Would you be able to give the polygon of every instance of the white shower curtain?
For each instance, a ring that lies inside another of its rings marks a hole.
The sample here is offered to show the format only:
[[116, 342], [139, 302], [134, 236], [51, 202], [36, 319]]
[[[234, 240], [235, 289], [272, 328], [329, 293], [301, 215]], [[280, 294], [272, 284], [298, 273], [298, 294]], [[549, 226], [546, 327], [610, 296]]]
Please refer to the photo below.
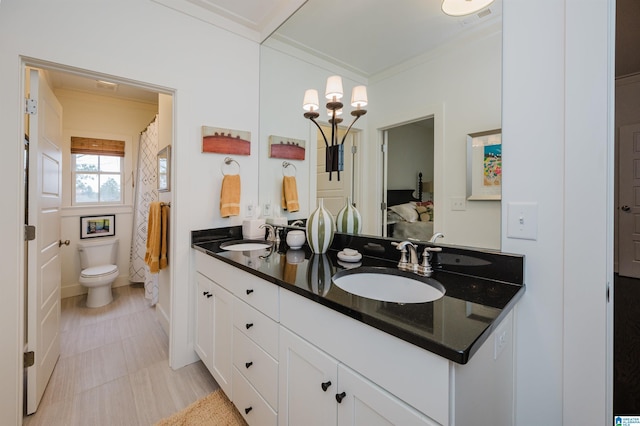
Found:
[[135, 194], [132, 241], [130, 256], [129, 278], [131, 282], [143, 282], [145, 287], [145, 297], [151, 300], [151, 304], [155, 305], [158, 301], [158, 274], [151, 274], [148, 266], [144, 261], [146, 248], [148, 213], [151, 202], [158, 201], [157, 180], [158, 125], [158, 115], [140, 135], [137, 165], [137, 176], [135, 188]]

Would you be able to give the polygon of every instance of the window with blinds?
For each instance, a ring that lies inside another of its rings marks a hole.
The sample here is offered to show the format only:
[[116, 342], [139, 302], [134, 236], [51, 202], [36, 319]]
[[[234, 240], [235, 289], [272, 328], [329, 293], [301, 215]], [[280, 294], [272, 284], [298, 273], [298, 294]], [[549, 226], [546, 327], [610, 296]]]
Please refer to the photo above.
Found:
[[76, 205], [101, 204], [123, 204], [122, 184], [123, 180], [123, 160], [125, 152], [125, 141], [77, 137], [71, 137], [71, 158], [72, 180], [75, 186], [72, 203]]

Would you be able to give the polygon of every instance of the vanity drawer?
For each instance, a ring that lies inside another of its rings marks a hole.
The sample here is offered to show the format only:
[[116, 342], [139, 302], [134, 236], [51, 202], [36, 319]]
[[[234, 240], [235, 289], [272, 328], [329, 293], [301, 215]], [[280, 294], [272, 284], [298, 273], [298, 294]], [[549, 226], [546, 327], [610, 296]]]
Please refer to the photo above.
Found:
[[277, 426], [277, 414], [259, 394], [255, 389], [239, 371], [234, 366], [232, 378], [234, 384], [233, 389], [233, 400], [235, 405], [241, 414], [250, 426]]
[[239, 284], [237, 279], [234, 280], [235, 274], [239, 273], [239, 269], [235, 267], [225, 263], [199, 251], [195, 251], [195, 264], [196, 270], [228, 291], [235, 294], [235, 287]]
[[239, 299], [234, 298], [233, 320], [234, 326], [260, 346], [276, 360], [278, 357], [278, 350], [279, 328], [279, 324], [268, 317]]
[[234, 328], [233, 351], [234, 365], [272, 407], [277, 407], [278, 385], [278, 363], [262, 349], [236, 328]]
[[235, 268], [234, 285], [234, 294], [239, 298], [274, 320], [278, 322], [279, 316], [279, 297], [278, 295], [279, 287], [276, 285]]

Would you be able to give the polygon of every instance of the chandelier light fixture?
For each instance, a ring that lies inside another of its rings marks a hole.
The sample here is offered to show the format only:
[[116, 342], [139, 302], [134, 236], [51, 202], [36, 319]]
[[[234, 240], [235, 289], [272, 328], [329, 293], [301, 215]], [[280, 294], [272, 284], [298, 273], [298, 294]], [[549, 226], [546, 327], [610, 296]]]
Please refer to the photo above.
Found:
[[493, 3], [494, 0], [443, 0], [441, 8], [444, 13], [451, 16], [462, 16], [471, 14], [477, 12]]
[[327, 101], [326, 106], [331, 126], [330, 142], [323, 130], [316, 120], [319, 116], [319, 104], [318, 91], [314, 89], [309, 89], [305, 91], [303, 103], [304, 117], [312, 121], [319, 129], [323, 137], [326, 149], [325, 166], [325, 171], [329, 173], [329, 180], [332, 180], [332, 172], [337, 172], [337, 179], [340, 180], [340, 173], [344, 168], [344, 142], [348, 133], [353, 125], [361, 116], [368, 112], [362, 108], [368, 104], [366, 86], [355, 86], [352, 91], [351, 106], [355, 108], [351, 113], [354, 118], [352, 122], [347, 129], [340, 142], [338, 142], [338, 126], [343, 120], [340, 116], [342, 113], [343, 104], [341, 100], [343, 96], [343, 91], [342, 80], [340, 76], [332, 76], [327, 79], [325, 94]]

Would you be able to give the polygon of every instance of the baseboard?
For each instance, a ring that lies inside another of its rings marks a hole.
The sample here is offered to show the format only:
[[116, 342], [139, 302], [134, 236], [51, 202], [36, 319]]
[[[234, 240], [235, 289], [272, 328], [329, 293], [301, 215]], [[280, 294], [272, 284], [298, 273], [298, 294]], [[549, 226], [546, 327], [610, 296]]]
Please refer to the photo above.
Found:
[[[83, 286], [78, 282], [72, 284], [61, 287], [61, 299], [82, 295], [87, 293], [87, 288]], [[121, 275], [116, 279], [112, 285], [112, 288], [130, 285], [130, 282], [127, 275]]]
[[167, 335], [168, 337], [170, 334], [170, 319], [168, 314], [164, 308], [160, 303], [155, 304], [156, 316], [162, 327]]

